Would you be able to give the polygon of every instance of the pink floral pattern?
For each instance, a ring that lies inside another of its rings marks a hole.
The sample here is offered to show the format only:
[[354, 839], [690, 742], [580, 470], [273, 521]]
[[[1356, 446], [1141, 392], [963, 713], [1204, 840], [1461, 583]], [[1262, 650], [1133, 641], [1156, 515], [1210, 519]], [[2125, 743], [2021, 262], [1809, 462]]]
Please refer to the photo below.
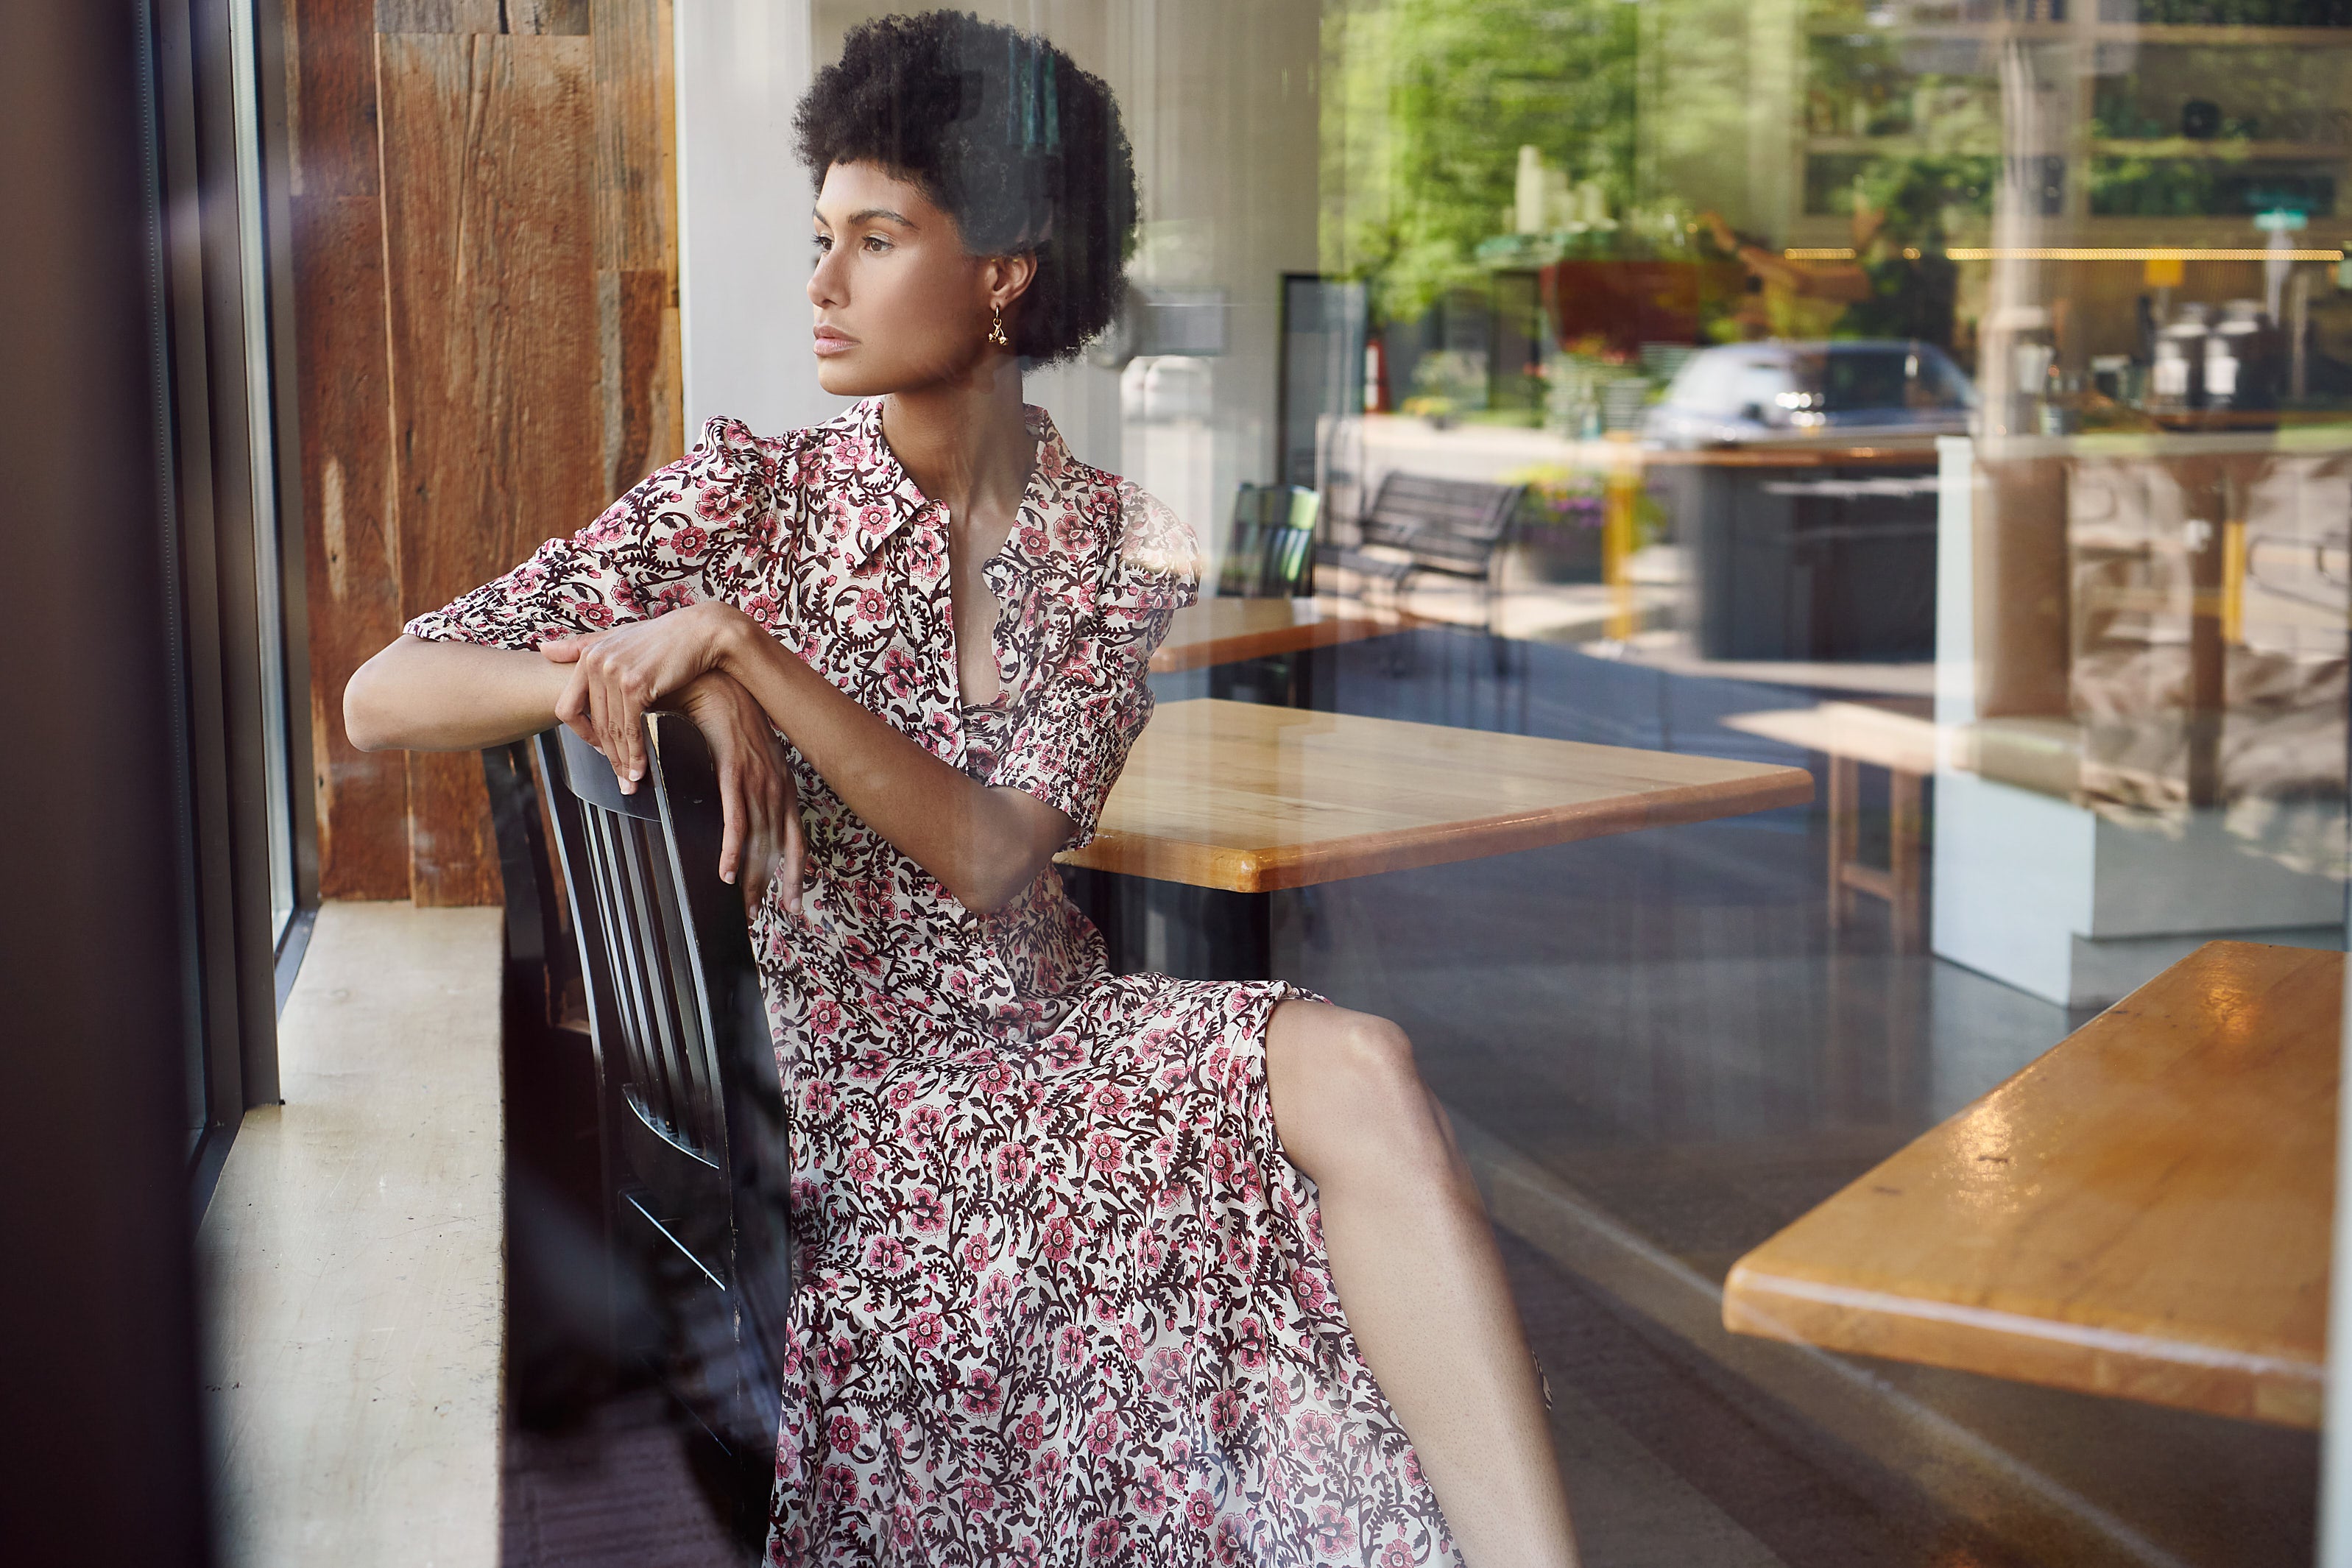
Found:
[[[1332, 1287], [1314, 1190], [1280, 1151], [1265, 1084], [1265, 1026], [1292, 987], [1109, 974], [1100, 940], [1048, 869], [1003, 912], [980, 918], [856, 817], [794, 753], [814, 874], [797, 916], [772, 897], [753, 921], [783, 1080], [797, 1110], [793, 1221], [800, 1256], [768, 1560], [772, 1564], [1430, 1564], [1459, 1562], [1413, 1453], [1350, 1337]], [[1074, 460], [1041, 410], [1028, 412], [1039, 460], [1011, 540], [983, 572], [1002, 607], [993, 647], [1003, 691], [987, 706], [961, 702], [950, 610], [945, 515], [897, 465], [870, 402], [824, 426], [768, 439], [715, 419], [692, 454], [647, 479], [587, 528], [407, 628], [416, 636], [519, 648], [716, 597], [735, 604], [836, 685], [940, 758], [992, 784], [1024, 789], [1069, 815], [1083, 842], [1152, 707], [1144, 668], [1196, 578], [1190, 532], [1137, 488]]]

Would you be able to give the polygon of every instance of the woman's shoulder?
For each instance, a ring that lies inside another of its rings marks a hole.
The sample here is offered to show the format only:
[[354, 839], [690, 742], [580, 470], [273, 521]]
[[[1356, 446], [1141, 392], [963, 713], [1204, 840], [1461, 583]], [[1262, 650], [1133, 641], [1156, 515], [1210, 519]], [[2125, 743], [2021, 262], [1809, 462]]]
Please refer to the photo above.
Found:
[[1195, 531], [1168, 506], [1129, 479], [1113, 479], [1118, 507], [1118, 555], [1123, 569], [1149, 576], [1197, 582], [1201, 572], [1200, 547]]
[[1185, 581], [1198, 580], [1200, 550], [1193, 531], [1173, 510], [1130, 479], [1076, 458], [1041, 410], [1029, 410], [1033, 430], [1042, 437], [1038, 455], [1042, 479], [1059, 495], [1070, 516], [1093, 519], [1093, 527], [1085, 531], [1097, 540], [1120, 573]]
[[1083, 494], [1090, 503], [1082, 509], [1096, 520], [1111, 598], [1148, 607], [1181, 606], [1195, 598], [1202, 567], [1196, 533], [1173, 510], [1129, 479], [1073, 460], [1062, 479], [1066, 494]]
[[788, 428], [771, 435], [756, 434], [746, 420], [729, 415], [713, 416], [704, 421], [698, 438], [685, 456], [686, 464], [732, 473], [748, 469], [759, 470], [772, 479], [787, 479], [794, 460], [820, 451], [855, 429], [857, 411], [854, 408], [839, 417], [812, 426]]

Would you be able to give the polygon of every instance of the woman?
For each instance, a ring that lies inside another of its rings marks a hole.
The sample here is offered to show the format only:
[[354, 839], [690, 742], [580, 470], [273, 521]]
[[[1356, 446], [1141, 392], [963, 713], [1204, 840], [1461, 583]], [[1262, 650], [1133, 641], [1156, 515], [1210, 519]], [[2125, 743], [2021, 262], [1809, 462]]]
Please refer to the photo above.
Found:
[[348, 731], [363, 747], [479, 748], [564, 721], [603, 749], [629, 789], [646, 770], [641, 714], [656, 703], [684, 708], [709, 737], [729, 785], [722, 875], [743, 878], [797, 1128], [794, 1225], [801, 1254], [769, 1556], [772, 1563], [1310, 1563], [1551, 1564], [1574, 1559], [1538, 1385], [1475, 1190], [1397, 1028], [1273, 984], [1211, 984], [1108, 973], [1099, 937], [1064, 896], [1049, 858], [1085, 839], [1151, 703], [1143, 671], [1172, 611], [1194, 596], [1193, 541], [1134, 487], [1078, 463], [1021, 392], [1022, 363], [1066, 357], [1108, 321], [1133, 241], [1134, 175], [1108, 90], [1042, 40], [942, 12], [861, 26], [799, 109], [800, 148], [815, 178], [814, 350], [826, 390], [867, 399], [828, 425], [761, 439], [728, 419], [581, 532], [411, 626], [350, 683]]

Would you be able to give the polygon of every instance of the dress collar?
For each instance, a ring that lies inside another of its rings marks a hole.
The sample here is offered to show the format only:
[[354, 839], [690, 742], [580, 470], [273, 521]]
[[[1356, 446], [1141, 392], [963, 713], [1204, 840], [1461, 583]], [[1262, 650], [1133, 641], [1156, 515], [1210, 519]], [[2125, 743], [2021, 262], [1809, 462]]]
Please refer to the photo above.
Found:
[[[860, 402], [837, 422], [849, 449], [839, 454], [850, 468], [868, 474], [867, 490], [887, 496], [887, 504], [842, 508], [838, 512], [842, 545], [853, 566], [866, 564], [893, 535], [941, 508], [926, 496], [889, 447], [882, 429], [882, 400], [877, 397]], [[1036, 459], [1017, 511], [1014, 545], [1006, 554], [1020, 553], [1024, 529], [1045, 516], [1048, 504], [1061, 493], [1076, 466], [1047, 412], [1038, 405], [1024, 405], [1024, 426], [1037, 443]]]

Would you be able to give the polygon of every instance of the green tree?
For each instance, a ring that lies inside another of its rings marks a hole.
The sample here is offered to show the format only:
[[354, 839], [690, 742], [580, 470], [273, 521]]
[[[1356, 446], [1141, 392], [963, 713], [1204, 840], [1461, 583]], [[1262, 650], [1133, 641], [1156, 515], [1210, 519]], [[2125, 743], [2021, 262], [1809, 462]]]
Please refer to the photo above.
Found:
[[1359, 0], [1327, 11], [1324, 242], [1327, 269], [1370, 281], [1377, 315], [1391, 320], [1416, 317], [1448, 290], [1483, 282], [1474, 247], [1504, 228], [1521, 145], [1534, 145], [1573, 183], [1597, 180], [1612, 209], [1622, 210], [1633, 195], [1639, 7], [1616, 0]]

